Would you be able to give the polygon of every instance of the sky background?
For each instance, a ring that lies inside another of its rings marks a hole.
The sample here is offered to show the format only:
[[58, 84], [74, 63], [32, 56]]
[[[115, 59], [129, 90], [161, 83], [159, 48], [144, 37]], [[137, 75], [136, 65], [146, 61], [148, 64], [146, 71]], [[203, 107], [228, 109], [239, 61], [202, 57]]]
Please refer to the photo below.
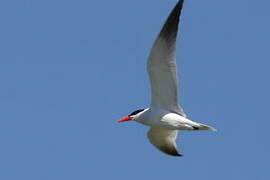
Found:
[[180, 158], [171, 157], [161, 153], [151, 145], [146, 137], [147, 127], [133, 122], [118, 124], [116, 120], [137, 109], [148, 107], [150, 99], [150, 89], [145, 66], [149, 51], [156, 36], [170, 11], [176, 3], [176, 0], [141, 0], [137, 1], [123, 0], [104, 1], [93, 0], [0, 0], [0, 7], [0, 180], [78, 180], [101, 179], [136, 180], [141, 179], [170, 180], [189, 179], [226, 180], [230, 179], [265, 180], [270, 179], [270, 142], [269, 138], [270, 72], [270, 21], [269, 0], [228, 0], [224, 1], [210, 0], [186, 0], [183, 10], [177, 47], [177, 61], [179, 70], [181, 103], [190, 119], [213, 126], [219, 132], [180, 132], [177, 141], [179, 149], [184, 156]]

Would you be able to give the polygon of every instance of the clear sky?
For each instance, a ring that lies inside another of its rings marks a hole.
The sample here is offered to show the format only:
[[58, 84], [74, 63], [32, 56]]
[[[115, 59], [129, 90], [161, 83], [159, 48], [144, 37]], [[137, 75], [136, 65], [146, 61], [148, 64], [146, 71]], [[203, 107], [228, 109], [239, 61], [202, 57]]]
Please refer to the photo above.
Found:
[[159, 152], [148, 141], [146, 134], [148, 128], [134, 122], [118, 124], [116, 120], [136, 109], [148, 107], [150, 98], [149, 84], [145, 66], [148, 54], [154, 40], [172, 7], [176, 4], [176, 0], [141, 0], [137, 1], [123, 0], [104, 1], [92, 0], [0, 0], [0, 169], [0, 180], [72, 180], [107, 179], [128, 180], [149, 179], [162, 180], [166, 179], [177, 180], [197, 179], [218, 180], [238, 179], [253, 180], [266, 180], [270, 178], [269, 168], [270, 160], [269, 120], [270, 34], [270, 2], [266, 0], [228, 0], [224, 1], [210, 0], [186, 0], [182, 14], [180, 33], [177, 46], [177, 61], [179, 70], [181, 103], [190, 119], [213, 126], [219, 132], [180, 132], [177, 141], [179, 149], [184, 156], [180, 158], [170, 157]]

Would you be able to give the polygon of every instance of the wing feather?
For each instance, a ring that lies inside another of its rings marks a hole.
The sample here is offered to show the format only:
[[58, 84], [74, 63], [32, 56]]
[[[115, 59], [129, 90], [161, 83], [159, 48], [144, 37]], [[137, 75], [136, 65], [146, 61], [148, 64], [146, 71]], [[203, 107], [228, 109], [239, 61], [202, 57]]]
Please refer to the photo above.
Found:
[[156, 127], [151, 127], [147, 134], [149, 139], [151, 143], [161, 151], [169, 155], [176, 156], [182, 156], [182, 155], [178, 153], [177, 148], [176, 142], [175, 142], [177, 135], [177, 130], [170, 130], [162, 128]]
[[176, 41], [178, 29], [179, 20], [184, 0], [179, 0], [177, 4], [174, 8], [170, 14], [152, 48], [148, 61], [147, 68], [150, 80], [151, 86], [152, 99], [151, 104], [152, 107], [164, 109], [172, 111], [181, 115], [186, 116], [183, 110], [178, 103], [178, 84], [176, 62], [175, 51]]

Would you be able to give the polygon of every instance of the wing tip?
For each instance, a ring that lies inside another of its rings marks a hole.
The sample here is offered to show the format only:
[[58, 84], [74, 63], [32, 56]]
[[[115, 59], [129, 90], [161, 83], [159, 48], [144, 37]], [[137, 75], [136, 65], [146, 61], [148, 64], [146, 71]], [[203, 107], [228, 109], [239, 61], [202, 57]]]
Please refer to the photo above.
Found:
[[179, 153], [178, 153], [177, 149], [172, 148], [174, 149], [166, 147], [164, 146], [165, 147], [160, 147], [159, 149], [166, 154], [172, 156], [178, 157], [182, 157], [183, 155]]
[[183, 155], [179, 153], [175, 153], [177, 154], [168, 154], [175, 157], [183, 157]]
[[178, 2], [173, 9], [167, 19], [161, 31], [159, 36], [168, 40], [171, 40], [176, 38], [178, 29], [179, 20], [183, 6], [184, 2], [184, 0], [179, 0]]

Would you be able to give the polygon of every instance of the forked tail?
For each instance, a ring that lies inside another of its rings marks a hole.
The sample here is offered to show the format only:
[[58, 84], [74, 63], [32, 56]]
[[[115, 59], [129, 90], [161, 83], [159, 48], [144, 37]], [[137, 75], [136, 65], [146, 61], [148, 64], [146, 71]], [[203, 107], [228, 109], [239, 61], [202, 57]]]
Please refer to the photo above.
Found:
[[216, 129], [210, 126], [202, 124], [199, 124], [198, 130], [205, 130], [218, 131]]

